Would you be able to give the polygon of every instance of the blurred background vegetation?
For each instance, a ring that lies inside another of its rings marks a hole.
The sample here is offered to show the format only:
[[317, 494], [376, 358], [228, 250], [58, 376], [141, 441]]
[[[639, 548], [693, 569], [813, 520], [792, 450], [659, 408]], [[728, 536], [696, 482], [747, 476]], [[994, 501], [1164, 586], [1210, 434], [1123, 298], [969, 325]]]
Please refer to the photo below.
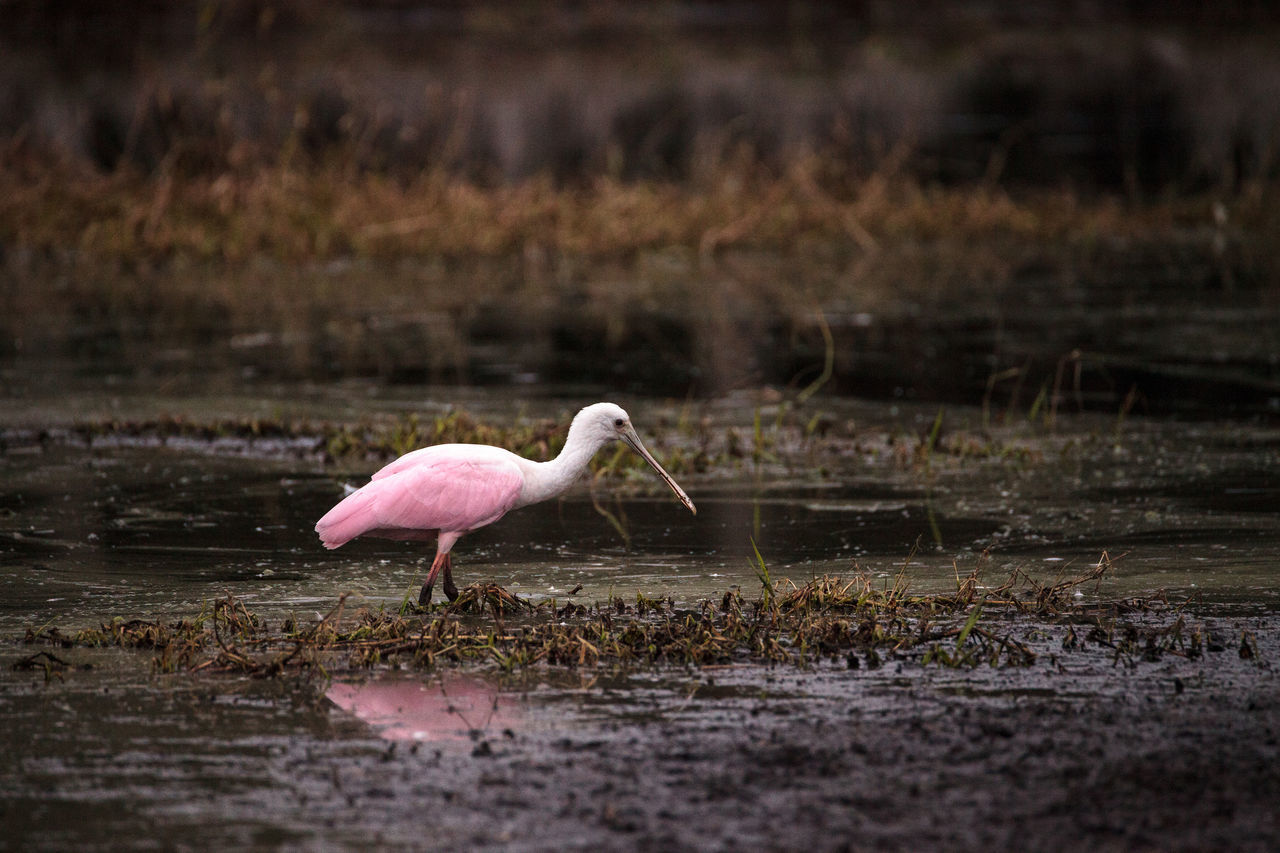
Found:
[[827, 390], [890, 397], [1029, 403], [1039, 387], [1076, 405], [1272, 414], [1280, 404], [1280, 332], [1275, 291], [1280, 264], [1280, 13], [1263, 3], [703, 2], [408, 2], [2, 0], [0, 21], [0, 262], [4, 279], [0, 348], [14, 378], [59, 358], [143, 380], [191, 374], [220, 381], [368, 378], [383, 383], [576, 383], [649, 394], [711, 394], [761, 384], [806, 388], [829, 365]]

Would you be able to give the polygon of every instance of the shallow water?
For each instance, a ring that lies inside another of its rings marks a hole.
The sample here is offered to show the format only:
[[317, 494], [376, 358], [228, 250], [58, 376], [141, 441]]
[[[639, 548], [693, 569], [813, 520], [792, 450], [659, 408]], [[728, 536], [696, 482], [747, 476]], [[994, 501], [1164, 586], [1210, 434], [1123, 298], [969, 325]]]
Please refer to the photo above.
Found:
[[[770, 768], [793, 783], [770, 791], [819, 791], [832, 761], [851, 774], [870, 764], [829, 755], [813, 733], [840, 731], [840, 755], [896, 749], [904, 701], [920, 727], [948, 726], [949, 714], [1005, 715], [1046, 704], [1066, 715], [1165, 694], [1175, 679], [1207, 704], [1226, 694], [1274, 710], [1274, 676], [1230, 653], [1117, 682], [1113, 665], [1098, 655], [1072, 679], [1052, 678], [1050, 671], [947, 673], [902, 664], [856, 675], [824, 666], [810, 673], [747, 667], [704, 671], [483, 673], [341, 673], [332, 681], [151, 674], [145, 651], [52, 649], [74, 668], [55, 681], [9, 665], [36, 650], [17, 641], [26, 628], [52, 622], [70, 630], [111, 619], [190, 617], [229, 591], [267, 619], [315, 619], [348, 592], [348, 606], [395, 607], [418, 592], [431, 548], [376, 540], [327, 552], [314, 540], [313, 521], [366, 472], [328, 469], [305, 449], [175, 442], [162, 446], [36, 440], [19, 430], [0, 457], [0, 739], [0, 814], [14, 849], [144, 849], [233, 845], [255, 848], [475, 846], [526, 849], [732, 843], [786, 845], [773, 829], [741, 822], [736, 794], [717, 801], [714, 767]], [[1061, 420], [1055, 431], [1015, 429], [1008, 436], [1034, 450], [1034, 458], [903, 463], [876, 452], [824, 460], [825, 475], [799, 460], [681, 478], [700, 510], [692, 517], [663, 490], [597, 483], [594, 497], [626, 521], [629, 544], [596, 509], [587, 484], [557, 502], [527, 508], [463, 539], [454, 554], [459, 583], [492, 580], [525, 597], [589, 602], [641, 592], [689, 604], [736, 586], [752, 596], [760, 585], [752, 559], [754, 541], [776, 579], [865, 570], [889, 585], [900, 574], [917, 590], [946, 589], [980, 562], [990, 584], [1017, 567], [1050, 580], [1082, 570], [1107, 550], [1117, 565], [1094, 594], [1194, 596], [1194, 618], [1216, 620], [1232, 638], [1248, 631], [1273, 659], [1280, 594], [1280, 430], [1239, 424], [1189, 424], [1081, 417]], [[832, 400], [822, 406], [869, 432], [925, 433], [936, 411]], [[730, 400], [706, 405], [708, 417], [749, 430], [756, 404]], [[642, 425], [675, 408], [626, 400]], [[421, 398], [409, 392], [374, 404], [392, 413], [416, 406]], [[501, 401], [477, 399], [472, 409], [515, 416]], [[570, 402], [549, 397], [534, 404], [542, 413], [568, 410]], [[948, 415], [958, 424], [980, 422], [980, 412], [956, 409]], [[1062, 638], [1038, 635], [1046, 661]], [[316, 404], [300, 393], [290, 403], [307, 416]], [[677, 818], [702, 828], [664, 836]], [[916, 772], [950, 758], [922, 753]], [[803, 824], [818, 849], [828, 847], [814, 824]]]
[[[559, 501], [527, 508], [464, 538], [454, 554], [460, 582], [494, 581], [532, 599], [562, 598], [581, 585], [578, 601], [645, 593], [689, 604], [734, 587], [757, 589], [753, 541], [776, 577], [804, 578], [859, 570], [887, 578], [900, 572], [917, 590], [944, 587], [982, 562], [984, 579], [998, 582], [1016, 565], [1044, 578], [1083, 569], [1106, 551], [1119, 562], [1104, 591], [1115, 596], [1166, 590], [1219, 603], [1270, 608], [1280, 593], [1274, 558], [1280, 539], [1280, 431], [1252, 426], [1133, 422], [1118, 435], [1103, 421], [1083, 419], [1024, 440], [1042, 456], [1033, 462], [940, 459], [924, 467], [864, 456], [825, 464], [822, 476], [799, 463], [684, 478], [700, 512], [692, 517], [664, 491], [584, 484]], [[417, 590], [434, 549], [428, 545], [369, 540], [329, 552], [319, 547], [311, 527], [348, 484], [364, 483], [365, 472], [329, 470], [308, 455], [246, 455], [199, 442], [133, 447], [101, 442], [97, 447], [61, 444], [13, 446], [0, 459], [0, 629], [15, 630], [35, 622], [90, 624], [110, 616], [197, 612], [203, 603], [229, 592], [270, 611], [325, 611], [344, 592], [369, 605], [394, 607]], [[595, 507], [597, 502], [625, 522], [629, 543]]]

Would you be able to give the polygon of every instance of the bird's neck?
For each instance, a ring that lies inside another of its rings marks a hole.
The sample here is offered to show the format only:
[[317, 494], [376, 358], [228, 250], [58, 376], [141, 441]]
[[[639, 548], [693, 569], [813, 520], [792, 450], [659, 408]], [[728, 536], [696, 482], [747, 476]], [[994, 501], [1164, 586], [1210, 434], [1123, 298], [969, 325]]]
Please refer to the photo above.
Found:
[[601, 445], [585, 439], [585, 436], [576, 436], [571, 430], [564, 446], [558, 456], [547, 462], [533, 463], [534, 469], [531, 477], [527, 478], [521, 497], [521, 504], [528, 504], [558, 496], [571, 487], [587, 468], [592, 458]]

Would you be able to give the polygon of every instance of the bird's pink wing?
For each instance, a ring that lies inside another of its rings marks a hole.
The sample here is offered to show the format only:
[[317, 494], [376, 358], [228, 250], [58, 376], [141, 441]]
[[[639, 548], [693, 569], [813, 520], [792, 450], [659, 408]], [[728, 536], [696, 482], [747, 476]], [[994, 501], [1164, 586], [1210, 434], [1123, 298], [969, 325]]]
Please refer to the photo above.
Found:
[[404, 454], [373, 473], [371, 479], [375, 481], [410, 468], [433, 456], [437, 456], [448, 451], [449, 447], [437, 445], [421, 448]]
[[417, 455], [409, 464], [401, 464], [410, 454], [388, 467], [398, 466], [398, 470], [383, 469], [375, 479], [343, 500], [317, 523], [316, 529], [327, 547], [334, 548], [362, 534], [405, 539], [430, 539], [436, 531], [462, 533], [491, 523], [502, 517], [517, 502], [523, 483], [522, 472], [514, 460], [487, 453], [471, 453], [460, 451]]
[[499, 519], [516, 503], [523, 483], [521, 471], [515, 463], [507, 460], [443, 456], [411, 466], [373, 482], [379, 486], [378, 515], [382, 526], [398, 529], [430, 529], [462, 532], [486, 525]]

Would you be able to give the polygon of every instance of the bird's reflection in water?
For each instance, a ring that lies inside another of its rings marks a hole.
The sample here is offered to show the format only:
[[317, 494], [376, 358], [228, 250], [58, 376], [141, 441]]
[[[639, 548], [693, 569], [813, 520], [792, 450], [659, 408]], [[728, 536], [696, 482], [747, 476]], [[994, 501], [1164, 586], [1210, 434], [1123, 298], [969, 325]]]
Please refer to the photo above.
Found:
[[478, 740], [493, 737], [515, 728], [519, 717], [519, 705], [516, 700], [501, 693], [495, 685], [475, 676], [450, 673], [424, 682], [406, 679], [375, 680], [364, 683], [333, 683], [326, 692], [327, 699], [376, 729], [381, 737], [389, 740], [446, 741]]

